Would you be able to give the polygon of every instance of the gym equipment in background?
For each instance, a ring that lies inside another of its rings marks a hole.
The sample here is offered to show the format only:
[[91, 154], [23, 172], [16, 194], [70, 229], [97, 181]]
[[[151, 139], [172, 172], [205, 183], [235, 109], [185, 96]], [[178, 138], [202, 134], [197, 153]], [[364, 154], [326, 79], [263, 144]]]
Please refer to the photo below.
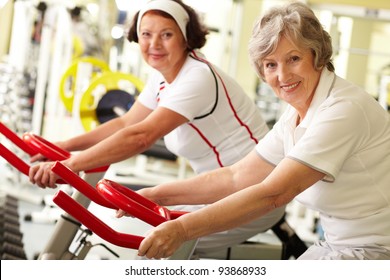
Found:
[[61, 100], [63, 104], [68, 112], [72, 112], [75, 95], [76, 87], [76, 81], [78, 76], [79, 64], [82, 63], [91, 65], [92, 68], [91, 73], [91, 77], [87, 77], [90, 79], [101, 73], [105, 71], [110, 71], [108, 64], [104, 61], [100, 59], [93, 57], [80, 57], [73, 60], [71, 64], [63, 74], [60, 80], [59, 88], [59, 92]]
[[8, 124], [13, 129], [19, 132], [26, 131], [31, 129], [31, 125], [33, 101], [32, 91], [34, 90], [34, 82], [30, 75], [31, 73], [20, 71], [8, 64], [4, 63], [0, 63], [0, 111], [1, 121]]
[[0, 252], [1, 260], [27, 260], [27, 258], [24, 247], [23, 238], [23, 234], [20, 227], [18, 208], [18, 199], [5, 193], [0, 193]]
[[79, 110], [80, 110], [79, 115], [83, 126], [86, 131], [96, 128], [100, 124], [122, 115], [126, 113], [134, 103], [136, 98], [143, 88], [143, 82], [131, 74], [116, 72], [105, 72], [92, 80], [89, 86], [81, 97]]
[[122, 115], [129, 110], [135, 101], [136, 96], [143, 90], [143, 82], [132, 74], [111, 71], [108, 65], [103, 61], [94, 57], [81, 57], [74, 60], [70, 67], [66, 70], [62, 76], [59, 88], [61, 100], [68, 112], [72, 113], [75, 119], [80, 121], [82, 126], [85, 131], [89, 131], [97, 127], [98, 125], [111, 119]]

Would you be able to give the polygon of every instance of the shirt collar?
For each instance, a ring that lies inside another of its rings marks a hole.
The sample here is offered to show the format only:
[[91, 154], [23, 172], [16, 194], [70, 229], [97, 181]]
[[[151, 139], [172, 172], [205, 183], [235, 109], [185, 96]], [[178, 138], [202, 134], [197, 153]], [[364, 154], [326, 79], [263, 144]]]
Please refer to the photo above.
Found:
[[[307, 113], [305, 117], [299, 126], [307, 128], [314, 117], [317, 110], [322, 103], [328, 98], [333, 87], [336, 75], [332, 72], [325, 68], [324, 68], [321, 73], [319, 82], [315, 91], [314, 95]], [[297, 116], [297, 111], [289, 104], [286, 113], [286, 120], [290, 126], [295, 127], [296, 120]]]

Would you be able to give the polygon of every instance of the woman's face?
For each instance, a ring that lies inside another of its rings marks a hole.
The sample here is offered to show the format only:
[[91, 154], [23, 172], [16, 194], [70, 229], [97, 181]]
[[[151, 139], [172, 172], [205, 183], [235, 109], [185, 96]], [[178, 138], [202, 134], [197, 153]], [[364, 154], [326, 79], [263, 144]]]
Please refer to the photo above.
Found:
[[172, 82], [180, 70], [187, 56], [186, 46], [186, 42], [182, 33], [174, 19], [166, 18], [152, 12], [147, 12], [141, 19], [139, 35], [138, 34], [139, 43], [144, 60], [152, 67], [161, 72], [167, 81], [168, 82]]
[[262, 66], [264, 70], [264, 76], [265, 80], [271, 87], [278, 97], [296, 108], [301, 117], [304, 117], [309, 107], [319, 80], [321, 71], [315, 70], [314, 65], [314, 57], [310, 49], [302, 49], [291, 43], [291, 41], [284, 37], [282, 37], [279, 42], [277, 49], [263, 60]]

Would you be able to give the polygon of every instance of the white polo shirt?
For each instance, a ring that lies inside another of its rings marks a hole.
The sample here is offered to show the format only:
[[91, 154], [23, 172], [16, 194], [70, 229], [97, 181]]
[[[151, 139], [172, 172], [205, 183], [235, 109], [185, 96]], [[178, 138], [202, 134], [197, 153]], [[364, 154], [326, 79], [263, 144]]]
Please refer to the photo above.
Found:
[[164, 137], [166, 147], [173, 153], [187, 159], [196, 173], [202, 172], [233, 164], [253, 150], [259, 140], [268, 132], [268, 128], [257, 106], [234, 80], [216, 67], [202, 58], [199, 53], [191, 52], [175, 80], [170, 84], [165, 81], [163, 76], [157, 71], [152, 74], [138, 99], [143, 105], [153, 110], [160, 106], [170, 109], [186, 117], [190, 122], [180, 126]]
[[303, 121], [296, 127], [297, 112], [293, 107], [289, 106], [281, 118], [268, 135], [260, 141], [256, 148], [259, 154], [268, 161], [276, 165], [285, 157], [296, 160], [326, 174], [325, 179], [315, 184], [296, 197], [298, 201], [310, 208], [320, 212], [322, 226], [325, 232], [325, 237], [327, 241], [335, 245], [379, 244], [390, 248], [390, 114], [383, 109], [374, 98], [358, 87], [342, 79], [324, 68], [321, 75], [320, 81], [307, 114]]

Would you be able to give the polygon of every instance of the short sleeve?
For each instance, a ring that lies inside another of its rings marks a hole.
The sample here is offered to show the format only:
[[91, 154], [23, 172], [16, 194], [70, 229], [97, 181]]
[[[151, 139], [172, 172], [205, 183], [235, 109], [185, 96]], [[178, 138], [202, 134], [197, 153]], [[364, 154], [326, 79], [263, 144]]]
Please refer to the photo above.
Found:
[[201, 65], [200, 67], [193, 67], [181, 73], [179, 77], [175, 80], [173, 84], [167, 85], [165, 94], [161, 96], [159, 106], [165, 107], [184, 116], [191, 121], [195, 118], [211, 111], [214, 105], [216, 104], [218, 96], [217, 87], [217, 81], [210, 70]]
[[294, 158], [309, 165], [310, 166], [327, 174], [326, 180], [333, 181], [343, 166], [344, 163], [366, 140], [369, 134], [369, 129], [368, 122], [363, 110], [358, 103], [339, 98], [331, 100], [326, 106], [321, 106], [317, 112], [310, 125], [302, 137], [288, 154], [289, 157]]
[[154, 72], [149, 77], [142, 91], [138, 97], [137, 100], [138, 101], [143, 105], [152, 110], [156, 109], [158, 105], [156, 96], [159, 90], [159, 84], [163, 81], [162, 76]]
[[282, 124], [283, 122], [283, 115], [280, 120], [274, 124], [273, 128], [260, 140], [256, 147], [257, 152], [263, 159], [276, 166], [285, 156], [284, 145], [284, 133]]

